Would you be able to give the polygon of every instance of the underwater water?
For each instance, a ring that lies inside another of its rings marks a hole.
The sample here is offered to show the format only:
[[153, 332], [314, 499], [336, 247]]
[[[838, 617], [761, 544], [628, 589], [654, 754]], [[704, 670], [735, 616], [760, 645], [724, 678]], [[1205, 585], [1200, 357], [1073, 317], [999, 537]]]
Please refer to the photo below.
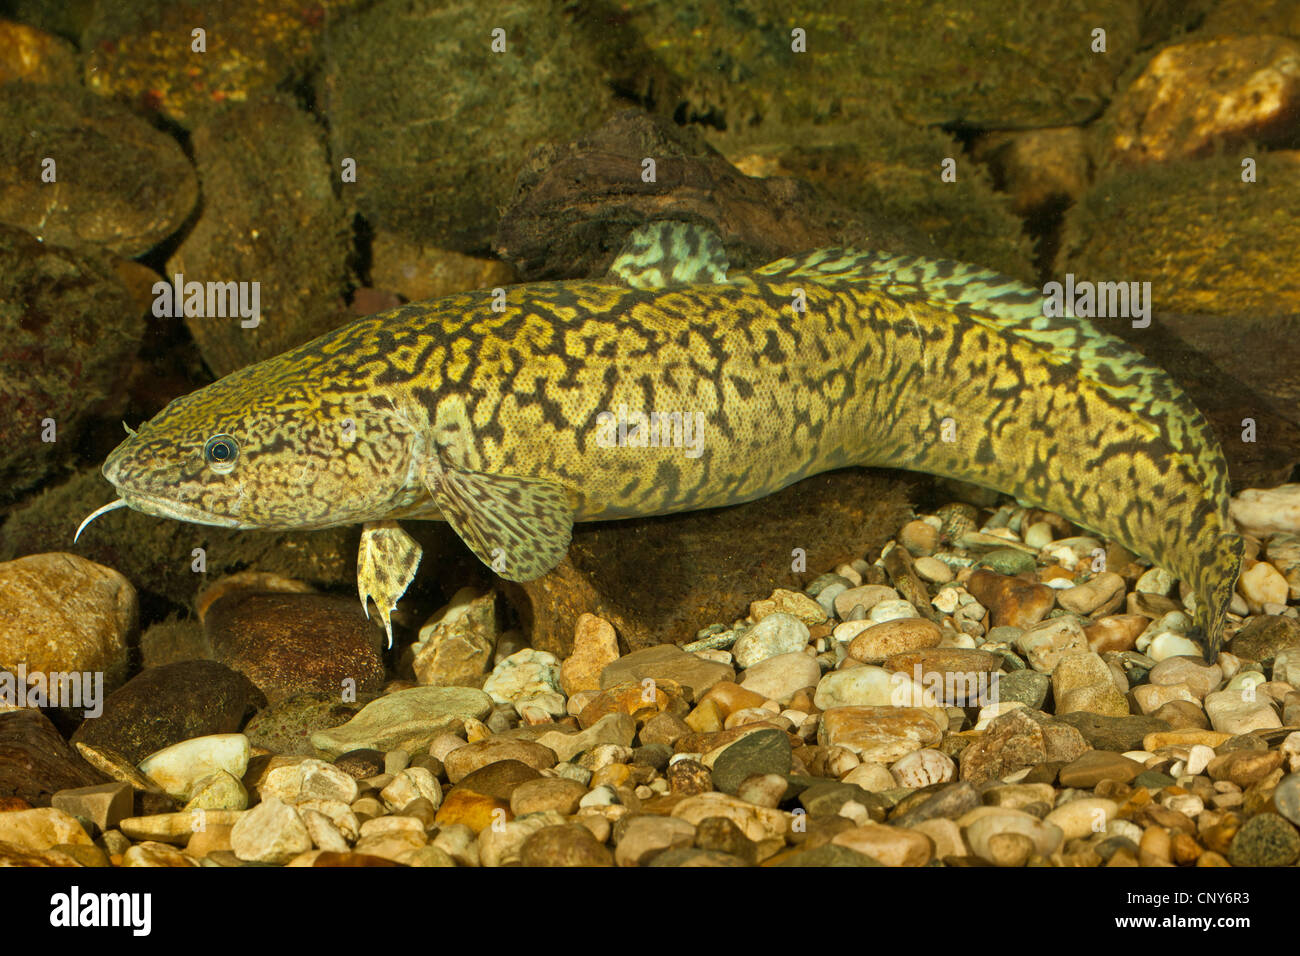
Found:
[[1280, 0], [969, 2], [438, 2], [423, 0], [9, 3], [0, 15], [0, 863], [19, 866], [809, 866], [1293, 866], [1300, 857], [1300, 85], [1300, 6]]

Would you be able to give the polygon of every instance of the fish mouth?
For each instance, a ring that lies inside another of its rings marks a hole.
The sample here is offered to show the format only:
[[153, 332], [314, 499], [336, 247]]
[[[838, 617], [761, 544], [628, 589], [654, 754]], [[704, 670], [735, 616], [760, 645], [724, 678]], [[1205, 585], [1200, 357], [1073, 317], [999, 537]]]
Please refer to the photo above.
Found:
[[76, 531], [74, 538], [74, 544], [88, 525], [105, 513], [125, 507], [149, 515], [205, 525], [237, 529], [247, 529], [253, 527], [236, 519], [209, 514], [194, 506], [176, 500], [138, 492], [128, 492], [118, 488], [120, 498], [96, 510], [86, 517]]
[[119, 488], [118, 491], [127, 507], [145, 514], [193, 523], [226, 528], [245, 529], [252, 527], [234, 518], [211, 514], [196, 506], [177, 500], [135, 491], [129, 491]]

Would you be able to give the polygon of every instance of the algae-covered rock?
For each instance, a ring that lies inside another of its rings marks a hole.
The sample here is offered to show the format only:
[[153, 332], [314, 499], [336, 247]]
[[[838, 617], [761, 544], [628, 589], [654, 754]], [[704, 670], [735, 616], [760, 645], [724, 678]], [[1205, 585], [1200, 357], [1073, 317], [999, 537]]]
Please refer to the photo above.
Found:
[[[1300, 39], [1300, 6], [1292, 0], [1217, 0], [1195, 32], [1196, 36], [1263, 34], [1280, 35]], [[1168, 3], [1180, 3], [1184, 0], [1164, 0]]]
[[[326, 4], [287, 2], [280, 0], [226, 0], [214, 3], [160, 3], [155, 0], [116, 0], [112, 3], [94, 3], [93, 12], [81, 35], [86, 86], [103, 96], [140, 104], [186, 127], [230, 102], [242, 102], [305, 78], [311, 57], [325, 29], [327, 15], [344, 5], [332, 0]], [[201, 50], [193, 31], [203, 30]]]
[[209, 367], [218, 375], [276, 355], [330, 330], [350, 318], [343, 307], [352, 242], [347, 215], [334, 190], [324, 131], [315, 120], [283, 99], [236, 105], [196, 127], [191, 141], [205, 200], [204, 210], [167, 265], [167, 275], [183, 274], [186, 282], [258, 282], [261, 312], [256, 327], [245, 327], [240, 316], [186, 316], [184, 320]]
[[[918, 124], [960, 124], [1001, 128], [1054, 126], [1084, 122], [1105, 106], [1114, 82], [1137, 47], [1142, 19], [1140, 5], [1132, 0], [1059, 0], [1053, 3], [1016, 5], [1013, 15], [997, 0], [942, 0], [926, 3], [877, 3], [865, 10], [860, 0], [834, 0], [805, 8], [772, 0], [744, 0], [723, 5], [704, 0], [634, 0], [623, 5], [650, 47], [682, 82], [686, 95], [676, 111], [681, 118], [714, 126], [720, 138], [760, 126], [771, 142], [794, 142], [788, 127], [857, 119], [879, 102], [895, 105], [908, 120]], [[1093, 52], [1093, 28], [1105, 28], [1106, 52]], [[804, 52], [797, 52], [797, 30], [803, 31]]]
[[25, 24], [0, 21], [0, 83], [21, 79], [31, 82], [58, 85], [76, 85], [80, 72], [76, 49], [67, 41], [52, 34]]
[[[498, 209], [508, 198], [520, 160], [541, 142], [567, 139], [597, 122], [613, 103], [606, 64], [627, 53], [625, 48], [600, 49], [600, 30], [542, 0], [500, 0], [450, 5], [432, 0], [384, 0], [330, 25], [326, 42], [326, 62], [321, 101], [330, 118], [332, 154], [356, 161], [357, 182], [344, 187], [371, 225], [462, 252], [484, 248], [497, 222]], [[402, 64], [401, 82], [393, 83], [394, 64]]]
[[193, 209], [199, 195], [194, 170], [177, 142], [129, 110], [76, 87], [42, 86], [19, 81], [0, 85], [0, 180], [7, 187], [0, 191], [0, 222], [19, 226], [49, 242], [71, 246], [96, 246], [127, 256], [141, 255], [177, 229]]
[[[903, 225], [924, 237], [930, 246], [923, 253], [975, 263], [1028, 282], [1035, 280], [1032, 247], [1006, 196], [996, 193], [984, 167], [967, 156], [958, 141], [940, 130], [919, 128], [881, 111], [870, 122], [806, 128], [786, 140], [771, 144], [739, 137], [725, 145], [728, 157], [743, 171], [754, 174], [792, 176], [814, 183], [846, 208], [868, 214], [883, 222]], [[869, 248], [894, 248], [885, 237], [869, 234], [850, 238], [853, 245]], [[943, 177], [947, 163], [955, 179], [949, 182]]]
[[1117, 172], [1101, 178], [1066, 216], [1061, 247], [1054, 270], [1059, 276], [1072, 272], [1077, 280], [1151, 282], [1153, 308], [1158, 311], [1227, 315], [1282, 316], [1295, 313], [1300, 299], [1300, 261], [1294, 253], [1300, 242], [1300, 191], [1294, 187], [1300, 172], [1300, 151], [1262, 152], [1253, 153], [1257, 166], [1254, 182], [1243, 182], [1242, 156], [1231, 155]]
[[[122, 389], [123, 366], [129, 366], [140, 344], [144, 324], [129, 294], [105, 256], [90, 252], [79, 252], [37, 240], [21, 230], [0, 225], [0, 405], [0, 500], [10, 500], [76, 454], [77, 440], [88, 417], [97, 413], [112, 414], [126, 402]], [[26, 553], [50, 550], [65, 538], [34, 540]]]

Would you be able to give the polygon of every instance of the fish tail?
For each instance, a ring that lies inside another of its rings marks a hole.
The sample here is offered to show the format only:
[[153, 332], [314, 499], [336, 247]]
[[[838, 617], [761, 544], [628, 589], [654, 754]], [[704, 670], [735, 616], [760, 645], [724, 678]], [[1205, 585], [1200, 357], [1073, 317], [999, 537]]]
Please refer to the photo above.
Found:
[[1240, 535], [1226, 532], [1220, 534], [1212, 547], [1201, 550], [1194, 556], [1197, 566], [1192, 576], [1197, 600], [1194, 617], [1195, 629], [1193, 636], [1204, 649], [1206, 661], [1214, 662], [1222, 645], [1225, 620], [1235, 589], [1243, 559], [1244, 541]]

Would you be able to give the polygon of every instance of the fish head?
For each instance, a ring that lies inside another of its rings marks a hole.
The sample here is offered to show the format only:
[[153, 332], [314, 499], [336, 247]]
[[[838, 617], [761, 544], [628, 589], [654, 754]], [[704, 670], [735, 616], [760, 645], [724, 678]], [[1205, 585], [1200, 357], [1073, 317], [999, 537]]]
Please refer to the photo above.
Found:
[[415, 471], [421, 443], [419, 424], [408, 420], [386, 394], [334, 387], [287, 373], [272, 360], [240, 370], [174, 401], [122, 442], [107, 458], [102, 470], [127, 507], [151, 515], [228, 528], [278, 530], [311, 529], [382, 519], [422, 494]]

